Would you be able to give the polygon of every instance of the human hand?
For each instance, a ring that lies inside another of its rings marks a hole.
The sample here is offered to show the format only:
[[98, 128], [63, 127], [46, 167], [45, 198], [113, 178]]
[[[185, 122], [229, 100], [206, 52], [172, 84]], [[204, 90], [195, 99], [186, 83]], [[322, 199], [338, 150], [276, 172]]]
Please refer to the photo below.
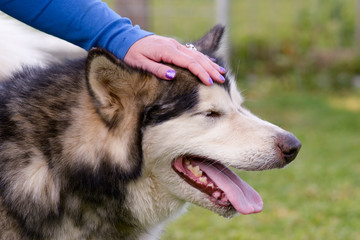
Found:
[[131, 66], [143, 69], [148, 71], [161, 79], [170, 80], [175, 77], [176, 73], [173, 69], [168, 66], [161, 63], [161, 62], [175, 65], [189, 70], [201, 80], [205, 85], [212, 85], [214, 81], [222, 83], [226, 79], [221, 75], [226, 73], [225, 69], [219, 66], [199, 51], [189, 49], [175, 40], [173, 39], [156, 35], [150, 35], [139, 40], [132, 45], [125, 56], [124, 62]]

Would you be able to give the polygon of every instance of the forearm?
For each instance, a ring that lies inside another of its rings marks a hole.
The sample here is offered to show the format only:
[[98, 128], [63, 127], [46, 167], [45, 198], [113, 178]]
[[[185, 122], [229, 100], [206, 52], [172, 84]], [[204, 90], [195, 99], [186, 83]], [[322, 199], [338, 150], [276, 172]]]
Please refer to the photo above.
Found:
[[5, 0], [0, 2], [0, 10], [21, 21], [35, 28], [70, 42], [83, 48], [88, 50], [92, 47], [103, 47], [114, 53], [118, 57], [123, 59], [127, 52], [134, 42], [152, 33], [141, 30], [138, 26], [133, 27], [129, 19], [121, 17], [110, 9], [104, 2], [97, 0]]

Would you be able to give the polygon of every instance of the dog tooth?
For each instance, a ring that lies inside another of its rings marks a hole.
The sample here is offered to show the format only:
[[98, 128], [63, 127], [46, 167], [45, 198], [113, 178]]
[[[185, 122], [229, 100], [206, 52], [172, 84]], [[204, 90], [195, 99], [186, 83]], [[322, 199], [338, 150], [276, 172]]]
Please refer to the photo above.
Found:
[[208, 183], [210, 184], [206, 185], [212, 188], [214, 188], [214, 184], [212, 183]]
[[207, 177], [205, 176], [203, 177], [201, 177], [199, 178], [200, 182], [204, 183], [205, 185], [207, 182]]
[[202, 175], [202, 171], [201, 171], [199, 166], [195, 166], [193, 169], [192, 173], [197, 177], [201, 177]]
[[192, 172], [195, 177], [201, 177], [203, 173], [200, 169], [200, 168], [199, 166], [195, 166], [194, 168], [194, 166], [190, 164], [191, 165], [187, 165], [187, 168]]

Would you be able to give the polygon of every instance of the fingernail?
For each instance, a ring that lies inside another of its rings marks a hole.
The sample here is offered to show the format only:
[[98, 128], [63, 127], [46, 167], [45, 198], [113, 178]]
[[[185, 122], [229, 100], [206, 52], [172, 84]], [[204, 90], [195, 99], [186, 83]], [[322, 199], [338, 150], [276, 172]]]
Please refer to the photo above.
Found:
[[168, 70], [165, 75], [166, 78], [172, 80], [170, 79], [174, 79], [176, 75], [176, 72], [173, 70]]
[[220, 73], [219, 77], [222, 82], [226, 81], [225, 80], [225, 79]]
[[224, 73], [226, 73], [226, 69], [222, 67], [220, 67], [219, 70]]
[[210, 60], [214, 62], [216, 62], [216, 59], [211, 57], [210, 56]]
[[213, 85], [214, 83], [211, 77], [209, 77], [209, 81], [210, 85]]

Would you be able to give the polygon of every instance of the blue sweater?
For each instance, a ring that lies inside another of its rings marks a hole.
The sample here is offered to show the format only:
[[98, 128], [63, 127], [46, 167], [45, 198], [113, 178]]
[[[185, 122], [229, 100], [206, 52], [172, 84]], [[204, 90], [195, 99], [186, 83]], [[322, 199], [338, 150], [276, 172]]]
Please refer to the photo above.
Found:
[[0, 3], [0, 10], [17, 19], [35, 28], [47, 33], [61, 38], [87, 50], [93, 47], [101, 47], [107, 49], [121, 59], [124, 58], [129, 48], [138, 40], [144, 37], [152, 34], [152, 33], [142, 30], [137, 26], [132, 26], [131, 21], [127, 18], [122, 18], [108, 7], [105, 3], [99, 0], [2, 0]]

